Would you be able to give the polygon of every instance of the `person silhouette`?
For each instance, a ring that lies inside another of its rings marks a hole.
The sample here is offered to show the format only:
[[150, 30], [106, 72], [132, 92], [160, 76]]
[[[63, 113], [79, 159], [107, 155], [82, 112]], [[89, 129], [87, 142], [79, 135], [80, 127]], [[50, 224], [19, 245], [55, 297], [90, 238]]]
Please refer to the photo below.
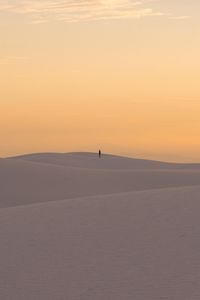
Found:
[[101, 150], [99, 150], [99, 158], [101, 158]]

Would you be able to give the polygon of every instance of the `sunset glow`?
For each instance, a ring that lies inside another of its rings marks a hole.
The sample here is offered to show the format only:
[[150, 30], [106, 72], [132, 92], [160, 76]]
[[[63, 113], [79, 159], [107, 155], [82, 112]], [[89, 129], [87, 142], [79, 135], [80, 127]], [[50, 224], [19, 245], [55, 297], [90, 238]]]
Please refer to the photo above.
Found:
[[105, 152], [153, 159], [173, 161], [200, 161], [200, 54], [200, 1], [172, 0], [167, 1], [96, 0], [47, 0], [41, 1], [19, 0], [2, 0], [0, 4], [0, 102], [0, 136], [1, 142], [0, 157], [24, 153], [55, 151], [61, 152], [78, 151], [96, 151], [100, 148]]

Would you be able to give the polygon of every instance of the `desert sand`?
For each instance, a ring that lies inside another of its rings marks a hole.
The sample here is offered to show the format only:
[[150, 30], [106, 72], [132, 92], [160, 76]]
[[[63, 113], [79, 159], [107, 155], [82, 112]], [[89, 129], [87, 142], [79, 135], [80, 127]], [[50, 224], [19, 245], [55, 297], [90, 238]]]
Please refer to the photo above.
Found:
[[0, 299], [7, 300], [66, 300], [157, 300], [161, 299], [180, 300], [200, 300], [200, 164], [174, 164], [104, 155], [99, 159], [96, 153], [71, 153], [67, 154], [51, 153], [42, 153], [22, 156], [0, 160]]

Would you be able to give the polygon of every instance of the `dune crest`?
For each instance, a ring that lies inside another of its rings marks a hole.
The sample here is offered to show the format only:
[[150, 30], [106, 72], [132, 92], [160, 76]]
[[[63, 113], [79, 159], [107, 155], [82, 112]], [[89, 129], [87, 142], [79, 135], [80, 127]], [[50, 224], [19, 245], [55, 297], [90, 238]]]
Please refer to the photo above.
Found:
[[37, 162], [46, 163], [71, 167], [85, 168], [102, 169], [157, 169], [155, 168], [162, 169], [200, 169], [200, 164], [172, 163], [163, 162], [144, 159], [133, 158], [113, 155], [111, 154], [102, 154], [102, 159], [99, 160], [98, 153], [84, 152], [74, 152], [70, 153], [37, 153], [29, 154], [13, 157], [13, 159], [17, 159], [30, 161]]
[[57, 154], [59, 153], [36, 154], [0, 160], [0, 207], [6, 207], [15, 206], [40, 202], [53, 201], [80, 197], [89, 196], [112, 194], [142, 190], [166, 188], [175, 187], [200, 185], [200, 169], [197, 164], [193, 169], [189, 164], [186, 168], [183, 165], [171, 164], [149, 161], [126, 158], [109, 155], [103, 155], [100, 160], [97, 154], [83, 153]]

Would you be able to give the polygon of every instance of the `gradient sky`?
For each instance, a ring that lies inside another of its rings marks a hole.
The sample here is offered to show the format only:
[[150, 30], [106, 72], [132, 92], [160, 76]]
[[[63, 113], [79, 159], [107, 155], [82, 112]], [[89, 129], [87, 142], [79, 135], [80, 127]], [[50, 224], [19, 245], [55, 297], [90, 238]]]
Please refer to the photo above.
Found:
[[103, 151], [124, 155], [171, 161], [200, 161], [200, 0], [195, 0], [67, 0], [0, 0], [0, 157], [30, 152], [57, 151], [65, 152], [72, 151], [97, 151], [100, 147]]

